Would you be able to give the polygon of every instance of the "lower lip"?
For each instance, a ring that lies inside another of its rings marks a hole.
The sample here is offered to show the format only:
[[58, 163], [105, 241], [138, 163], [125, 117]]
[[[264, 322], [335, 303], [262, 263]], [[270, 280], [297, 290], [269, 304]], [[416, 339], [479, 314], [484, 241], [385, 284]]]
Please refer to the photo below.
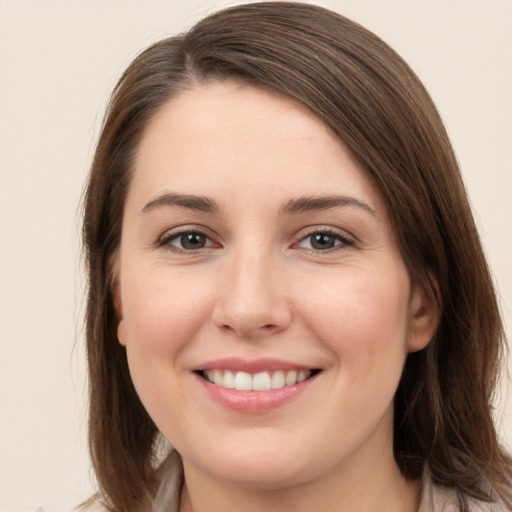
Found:
[[317, 374], [298, 384], [281, 388], [264, 391], [241, 391], [233, 389], [229, 389], [213, 384], [196, 374], [196, 377], [209, 395], [218, 403], [226, 407], [238, 412], [257, 414], [268, 412], [278, 408], [293, 400], [309, 388], [319, 375]]

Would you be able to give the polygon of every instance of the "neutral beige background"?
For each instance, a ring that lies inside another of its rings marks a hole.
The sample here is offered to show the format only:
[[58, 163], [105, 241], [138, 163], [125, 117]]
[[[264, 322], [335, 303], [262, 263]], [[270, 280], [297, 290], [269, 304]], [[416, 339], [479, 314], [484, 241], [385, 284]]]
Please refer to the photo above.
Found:
[[[0, 457], [0, 511], [20, 512], [41, 503], [48, 512], [67, 511], [87, 496], [93, 486], [87, 459], [85, 435], [86, 402], [82, 326], [83, 288], [79, 255], [79, 200], [107, 95], [123, 68], [144, 46], [166, 35], [188, 28], [198, 17], [228, 2], [200, 0], [133, 1], [97, 0], [0, 0]], [[512, 113], [512, 0], [334, 0], [316, 3], [338, 10], [378, 33], [405, 57], [424, 81], [442, 113], [458, 154], [490, 261], [502, 294], [504, 315], [511, 333], [512, 284], [511, 173]], [[504, 394], [500, 405], [502, 430], [508, 446], [512, 447], [512, 400]]]

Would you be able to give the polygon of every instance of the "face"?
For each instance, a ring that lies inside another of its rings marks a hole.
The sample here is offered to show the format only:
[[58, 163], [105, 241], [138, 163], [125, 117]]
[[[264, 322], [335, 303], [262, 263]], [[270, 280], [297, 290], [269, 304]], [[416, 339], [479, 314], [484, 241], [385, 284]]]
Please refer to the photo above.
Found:
[[289, 98], [231, 81], [198, 86], [169, 101], [149, 124], [141, 142], [125, 206], [121, 244], [117, 264], [117, 302], [120, 342], [126, 347], [131, 376], [142, 401], [158, 428], [183, 457], [186, 470], [195, 470], [213, 478], [260, 486], [292, 485], [353, 468], [355, 464], [386, 454], [392, 459], [392, 402], [408, 352], [425, 347], [435, 327], [427, 297], [420, 288], [412, 285], [396, 244], [384, 204], [372, 183], [341, 142], [310, 111]]

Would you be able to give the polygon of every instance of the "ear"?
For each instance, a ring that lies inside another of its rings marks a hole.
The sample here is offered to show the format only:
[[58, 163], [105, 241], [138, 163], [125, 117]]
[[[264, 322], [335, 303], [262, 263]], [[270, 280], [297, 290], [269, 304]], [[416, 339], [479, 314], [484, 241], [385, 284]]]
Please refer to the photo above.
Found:
[[124, 323], [124, 320], [120, 320], [118, 324], [117, 331], [117, 335], [119, 343], [123, 346], [126, 347], [126, 331]]
[[430, 342], [434, 336], [439, 326], [441, 315], [441, 299], [439, 287], [437, 279], [429, 271], [427, 282], [417, 282], [412, 284], [410, 306], [410, 323], [409, 328], [408, 351], [410, 353], [424, 349]]
[[124, 323], [123, 309], [120, 285], [119, 282], [119, 257], [118, 250], [116, 250], [108, 257], [107, 274], [109, 277], [109, 286], [118, 324], [117, 329], [117, 335], [119, 343], [123, 346], [126, 346], [126, 335]]
[[118, 341], [122, 346], [126, 346], [126, 334], [124, 324], [122, 301], [120, 289], [118, 282], [113, 289], [112, 295], [116, 316], [118, 321], [117, 332]]

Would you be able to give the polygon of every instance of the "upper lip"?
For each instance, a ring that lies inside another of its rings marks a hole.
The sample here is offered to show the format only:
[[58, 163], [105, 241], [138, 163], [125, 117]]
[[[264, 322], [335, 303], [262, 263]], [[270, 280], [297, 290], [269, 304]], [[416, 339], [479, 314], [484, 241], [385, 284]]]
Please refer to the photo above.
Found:
[[266, 371], [291, 370], [312, 370], [314, 367], [289, 361], [282, 360], [271, 358], [262, 358], [250, 360], [234, 357], [229, 357], [208, 361], [195, 368], [195, 371], [216, 370], [229, 370], [235, 372], [241, 371], [253, 374]]

